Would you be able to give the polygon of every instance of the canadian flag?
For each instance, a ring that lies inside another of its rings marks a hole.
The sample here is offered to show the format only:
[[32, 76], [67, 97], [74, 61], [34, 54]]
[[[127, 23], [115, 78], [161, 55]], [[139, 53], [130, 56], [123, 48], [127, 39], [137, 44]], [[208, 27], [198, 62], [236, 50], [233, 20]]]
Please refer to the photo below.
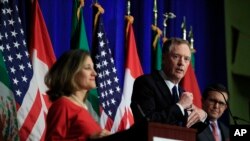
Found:
[[[32, 57], [32, 63], [34, 71], [35, 74], [38, 82], [40, 93], [43, 94], [43, 98], [47, 99], [46, 90], [47, 92], [47, 87], [44, 83], [44, 77], [47, 72], [48, 72], [49, 68], [53, 65], [56, 60], [56, 58], [54, 54], [54, 52], [47, 28], [41, 11], [37, 0], [35, 0], [34, 3], [35, 4], [34, 8], [33, 22], [31, 32], [31, 37], [33, 37], [30, 41], [30, 53]], [[46, 100], [44, 101], [48, 108], [50, 106], [50, 102]]]
[[[48, 110], [49, 107], [51, 103], [49, 100], [47, 94], [46, 96], [47, 87], [44, 82], [44, 77], [50, 68], [56, 60], [49, 35], [47, 29], [45, 22], [38, 3], [38, 0], [34, 0], [33, 3], [33, 10], [30, 38], [29, 51], [31, 55], [32, 64], [33, 66], [34, 76], [36, 80], [38, 86], [37, 95], [38, 95], [35, 101], [34, 102], [32, 107], [36, 106], [36, 110], [37, 108], [40, 111], [36, 117], [36, 119], [32, 119], [32, 120], [36, 120], [36, 123], [31, 127], [30, 131], [33, 136], [36, 136], [41, 138], [39, 140], [44, 140], [45, 133], [46, 129], [46, 117]], [[32, 138], [31, 134], [28, 138], [27, 139], [33, 140], [37, 140], [39, 139], [37, 138]], [[38, 107], [36, 103], [36, 102], [40, 103]], [[34, 132], [34, 131], [38, 131], [39, 132]], [[35, 108], [30, 108], [33, 109]], [[30, 119], [25, 119], [28, 120]]]
[[127, 21], [126, 40], [126, 58], [124, 83], [123, 90], [122, 101], [120, 106], [119, 111], [123, 111], [121, 115], [123, 115], [120, 121], [120, 125], [117, 131], [129, 128], [132, 124], [133, 126], [134, 121], [132, 112], [130, 108], [131, 99], [133, 87], [134, 82], [136, 78], [143, 74], [143, 72], [140, 61], [138, 56], [135, 38], [132, 24], [133, 22], [133, 18], [132, 16], [128, 16], [127, 18], [128, 22]]

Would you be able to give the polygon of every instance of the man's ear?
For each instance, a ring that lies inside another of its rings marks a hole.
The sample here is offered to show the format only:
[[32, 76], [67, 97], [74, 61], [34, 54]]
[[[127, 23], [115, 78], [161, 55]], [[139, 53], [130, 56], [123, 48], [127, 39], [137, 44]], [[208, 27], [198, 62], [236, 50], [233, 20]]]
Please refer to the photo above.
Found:
[[225, 108], [225, 110], [228, 109], [228, 105], [226, 103]]

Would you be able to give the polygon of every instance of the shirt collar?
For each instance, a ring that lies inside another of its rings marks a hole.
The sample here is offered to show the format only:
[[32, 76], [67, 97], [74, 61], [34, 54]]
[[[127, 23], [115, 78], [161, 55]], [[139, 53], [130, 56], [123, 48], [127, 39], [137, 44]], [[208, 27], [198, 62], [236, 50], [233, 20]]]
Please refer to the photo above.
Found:
[[217, 120], [215, 121], [210, 121], [209, 120], [210, 124], [215, 123], [215, 124], [218, 129], [218, 124]]
[[168, 79], [165, 73], [161, 70], [160, 73], [161, 76], [164, 80], [169, 89], [172, 90], [172, 89], [175, 85], [177, 87], [177, 91], [179, 86], [177, 85], [179, 84], [175, 84], [173, 83], [169, 80]]
[[217, 120], [213, 121], [209, 121], [211, 125], [211, 123], [216, 123], [217, 126], [217, 123], [218, 125]]

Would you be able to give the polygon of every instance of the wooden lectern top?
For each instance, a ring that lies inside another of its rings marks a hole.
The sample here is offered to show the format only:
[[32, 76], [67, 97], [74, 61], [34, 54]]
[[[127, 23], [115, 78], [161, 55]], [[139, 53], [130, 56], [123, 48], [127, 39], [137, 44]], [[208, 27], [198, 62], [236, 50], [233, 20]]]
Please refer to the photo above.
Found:
[[149, 122], [148, 125], [148, 141], [153, 141], [153, 137], [158, 137], [170, 139], [180, 140], [191, 141], [195, 141], [196, 139], [196, 129], [182, 127], [171, 125], [164, 124], [152, 122]]

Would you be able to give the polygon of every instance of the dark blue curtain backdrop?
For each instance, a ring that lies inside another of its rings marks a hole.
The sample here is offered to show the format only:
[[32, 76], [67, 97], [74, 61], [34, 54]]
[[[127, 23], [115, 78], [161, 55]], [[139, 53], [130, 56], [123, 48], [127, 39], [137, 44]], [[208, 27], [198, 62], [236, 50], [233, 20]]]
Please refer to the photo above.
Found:
[[[207, 84], [214, 82], [219, 82], [227, 85], [226, 61], [224, 23], [224, 2], [219, 0], [157, 0], [158, 4], [158, 25], [163, 31], [163, 13], [168, 12], [173, 12], [177, 17], [168, 21], [167, 33], [167, 37], [182, 37], [181, 24], [184, 16], [186, 17], [187, 31], [189, 31], [191, 25], [193, 27], [194, 39], [194, 46], [197, 51], [195, 55], [196, 60], [195, 67], [195, 71], [201, 91], [203, 90]], [[69, 50], [70, 46], [71, 21], [72, 7], [73, 0], [38, 0], [45, 20], [56, 56], [58, 57], [65, 51]], [[123, 82], [124, 72], [125, 36], [125, 23], [124, 18], [126, 11], [126, 0], [100, 0], [98, 1], [106, 11], [103, 16], [105, 29], [108, 37], [118, 71], [121, 84]], [[153, 0], [131, 0], [131, 15], [134, 16], [134, 28], [137, 45], [137, 48], [144, 73], [150, 73], [151, 53], [151, 25], [153, 22]], [[85, 5], [83, 10], [87, 35], [90, 48], [92, 41], [92, 23], [93, 19], [92, 6], [92, 0], [85, 0]], [[28, 26], [29, 19], [24, 17], [23, 17]], [[27, 8], [22, 10], [28, 11]]]

